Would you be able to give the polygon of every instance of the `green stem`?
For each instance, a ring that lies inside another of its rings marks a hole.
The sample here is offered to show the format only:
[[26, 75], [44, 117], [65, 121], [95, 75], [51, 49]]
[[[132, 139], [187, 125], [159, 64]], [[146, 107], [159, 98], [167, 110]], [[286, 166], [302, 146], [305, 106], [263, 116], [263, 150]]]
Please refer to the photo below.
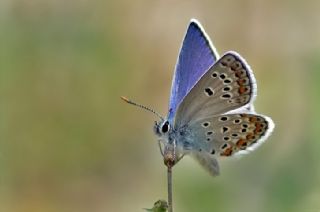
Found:
[[172, 167], [170, 166], [168, 166], [167, 173], [168, 189], [168, 212], [173, 212], [172, 197]]

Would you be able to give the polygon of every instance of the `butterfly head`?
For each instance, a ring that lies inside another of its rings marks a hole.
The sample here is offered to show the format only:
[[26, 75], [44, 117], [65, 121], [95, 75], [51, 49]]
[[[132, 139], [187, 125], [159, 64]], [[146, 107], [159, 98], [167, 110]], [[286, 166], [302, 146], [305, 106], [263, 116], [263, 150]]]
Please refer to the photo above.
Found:
[[163, 150], [161, 147], [161, 151], [164, 159], [164, 164], [169, 167], [173, 167], [182, 157], [182, 154], [179, 153], [181, 152], [178, 148], [176, 144], [174, 129], [173, 128], [168, 120], [162, 120], [158, 122], [155, 122], [154, 129], [155, 134], [159, 137], [159, 140], [163, 146]]
[[[154, 131], [155, 133], [159, 138], [160, 149], [162, 154], [164, 158], [164, 162], [166, 166], [171, 167], [177, 163], [182, 157], [177, 148], [176, 142], [174, 138], [174, 131], [170, 124], [170, 122], [162, 117], [161, 115], [152, 109], [149, 108], [145, 106], [132, 101], [125, 97], [121, 97], [122, 100], [130, 104], [138, 107], [153, 113], [154, 114], [159, 117], [160, 121], [156, 121], [154, 127]], [[161, 148], [161, 143], [164, 147], [164, 149]]]
[[171, 129], [169, 121], [165, 120], [162, 120], [158, 122], [156, 121], [154, 126], [154, 130], [155, 134], [159, 136], [161, 138], [168, 138], [169, 132]]

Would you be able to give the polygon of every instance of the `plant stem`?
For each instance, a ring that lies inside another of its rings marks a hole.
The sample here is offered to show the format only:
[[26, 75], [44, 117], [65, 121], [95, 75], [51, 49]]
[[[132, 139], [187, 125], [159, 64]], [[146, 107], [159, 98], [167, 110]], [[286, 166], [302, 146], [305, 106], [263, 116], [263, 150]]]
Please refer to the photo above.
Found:
[[172, 197], [172, 167], [170, 166], [166, 166], [168, 167], [167, 172], [168, 189], [168, 212], [173, 212]]

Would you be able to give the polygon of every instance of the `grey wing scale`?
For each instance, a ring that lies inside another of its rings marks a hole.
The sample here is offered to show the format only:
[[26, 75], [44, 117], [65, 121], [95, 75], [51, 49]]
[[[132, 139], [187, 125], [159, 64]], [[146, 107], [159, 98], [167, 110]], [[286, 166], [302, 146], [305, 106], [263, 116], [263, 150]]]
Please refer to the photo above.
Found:
[[217, 159], [213, 156], [208, 153], [201, 153], [193, 150], [192, 155], [196, 161], [198, 161], [203, 168], [209, 172], [212, 176], [216, 176], [219, 175], [220, 170], [219, 169], [219, 165]]
[[197, 119], [202, 119], [207, 117], [225, 113], [241, 108], [245, 111], [252, 111], [251, 106], [256, 93], [256, 86], [255, 79], [250, 68], [241, 56], [234, 52], [228, 52], [223, 56], [205, 73], [194, 87], [190, 90], [189, 94], [185, 97], [180, 105], [179, 105], [175, 119], [175, 126], [181, 126]]
[[266, 138], [273, 128], [273, 123], [271, 119], [263, 115], [251, 114], [241, 114], [228, 114], [204, 118], [191, 123], [187, 126], [192, 135], [191, 144], [192, 148], [191, 152], [203, 152], [211, 154], [213, 156], [230, 156], [239, 153], [243, 153], [256, 147]]

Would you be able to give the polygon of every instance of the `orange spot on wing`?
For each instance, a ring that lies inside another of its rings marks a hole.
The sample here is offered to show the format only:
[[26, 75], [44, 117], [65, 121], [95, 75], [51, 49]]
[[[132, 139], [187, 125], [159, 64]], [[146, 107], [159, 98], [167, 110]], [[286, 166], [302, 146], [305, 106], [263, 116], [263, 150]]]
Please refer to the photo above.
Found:
[[260, 127], [256, 127], [254, 131], [255, 134], [261, 134], [263, 131], [264, 130]]
[[251, 133], [249, 133], [246, 137], [247, 140], [250, 140], [255, 138], [255, 136]]
[[261, 123], [256, 123], [255, 126], [258, 127], [263, 128], [265, 126]]
[[242, 78], [242, 79], [237, 80], [237, 81], [240, 86], [245, 84], [246, 82], [246, 80]]
[[250, 117], [249, 120], [251, 122], [256, 122], [257, 121], [257, 117], [253, 116], [254, 117]]
[[260, 123], [256, 123], [255, 126], [257, 131], [259, 131], [259, 130], [264, 128], [264, 125]]
[[239, 139], [236, 144], [236, 145], [239, 149], [243, 149], [247, 146], [247, 142], [243, 139]]
[[246, 92], [246, 87], [241, 86], [238, 91], [239, 91], [240, 94], [242, 94]]
[[235, 72], [236, 71], [236, 67], [234, 65], [230, 65], [229, 68], [233, 71]]
[[241, 71], [236, 71], [235, 74], [237, 78], [240, 78], [241, 76]]
[[224, 150], [225, 151], [220, 154], [222, 156], [231, 156], [232, 152], [233, 152], [233, 148], [231, 147], [228, 148]]

